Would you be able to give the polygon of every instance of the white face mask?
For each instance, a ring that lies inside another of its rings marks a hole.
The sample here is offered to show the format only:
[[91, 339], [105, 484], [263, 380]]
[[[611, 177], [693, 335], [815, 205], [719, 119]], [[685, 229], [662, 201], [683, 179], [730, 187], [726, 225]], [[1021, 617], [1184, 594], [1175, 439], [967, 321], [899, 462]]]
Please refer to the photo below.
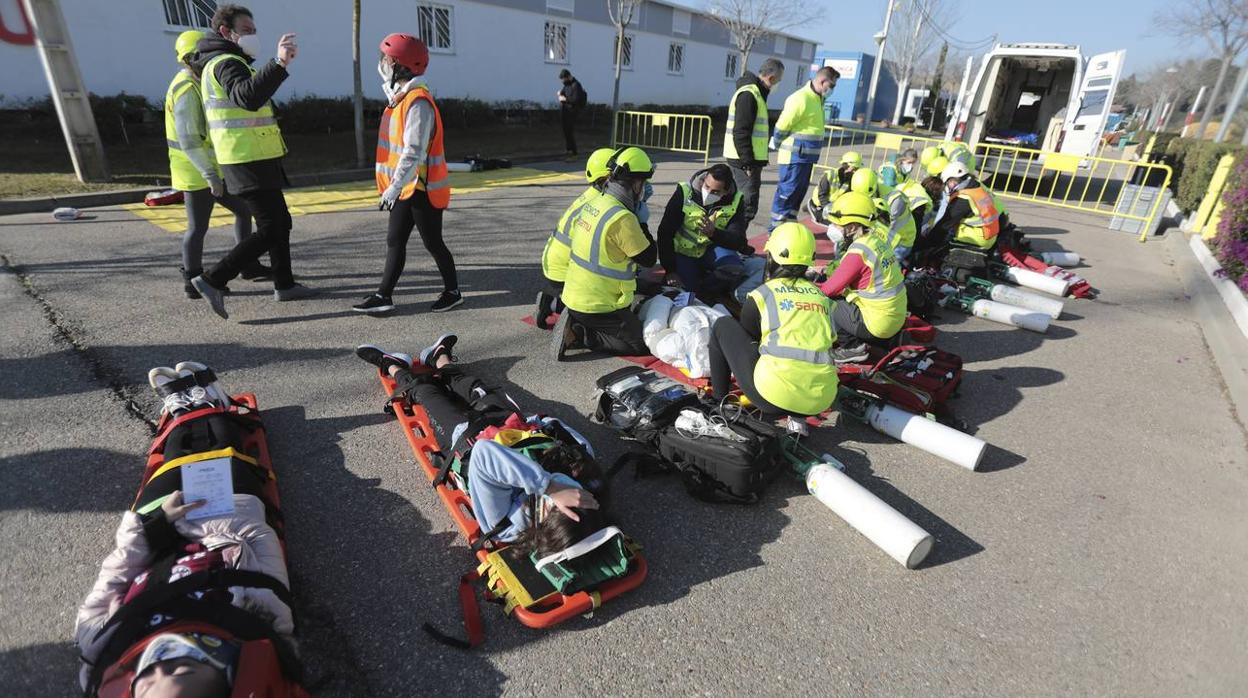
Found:
[[904, 161], [900, 163], [899, 168], [902, 173], [908, 175], [912, 171], [913, 167], [913, 163], [908, 163]]
[[244, 53], [253, 58], [257, 57], [260, 52], [260, 38], [257, 34], [239, 35], [235, 40]]
[[707, 207], [712, 206], [722, 198], [721, 194], [713, 192], [706, 187], [703, 187], [701, 191], [703, 201], [703, 205]]
[[392, 82], [394, 73], [393, 65], [383, 57], [378, 61], [377, 70], [379, 75], [382, 79], [384, 84], [388, 85]]

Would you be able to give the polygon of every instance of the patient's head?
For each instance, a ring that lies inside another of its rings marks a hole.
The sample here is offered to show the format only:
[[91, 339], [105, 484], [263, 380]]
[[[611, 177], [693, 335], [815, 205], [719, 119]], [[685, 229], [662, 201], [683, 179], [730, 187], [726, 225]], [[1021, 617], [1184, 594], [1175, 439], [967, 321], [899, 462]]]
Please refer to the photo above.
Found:
[[230, 694], [231, 690], [223, 670], [187, 656], [150, 664], [134, 681], [132, 693], [137, 698], [227, 698]]

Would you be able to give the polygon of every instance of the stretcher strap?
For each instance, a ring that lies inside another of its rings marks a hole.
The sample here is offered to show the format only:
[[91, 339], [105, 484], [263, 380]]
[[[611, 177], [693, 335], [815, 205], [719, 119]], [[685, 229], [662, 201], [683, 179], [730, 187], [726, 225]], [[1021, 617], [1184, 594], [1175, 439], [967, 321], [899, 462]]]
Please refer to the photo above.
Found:
[[473, 583], [481, 579], [480, 568], [461, 576], [458, 591], [464, 619], [464, 624], [467, 640], [462, 640], [444, 633], [427, 621], [422, 625], [422, 629], [436, 640], [446, 645], [463, 649], [470, 649], [480, 646], [484, 640], [484, 631]]
[[164, 384], [158, 388], [158, 392], [163, 396], [181, 392], [194, 387], [207, 387], [217, 380], [214, 372], [210, 368], [197, 371], [192, 374]]

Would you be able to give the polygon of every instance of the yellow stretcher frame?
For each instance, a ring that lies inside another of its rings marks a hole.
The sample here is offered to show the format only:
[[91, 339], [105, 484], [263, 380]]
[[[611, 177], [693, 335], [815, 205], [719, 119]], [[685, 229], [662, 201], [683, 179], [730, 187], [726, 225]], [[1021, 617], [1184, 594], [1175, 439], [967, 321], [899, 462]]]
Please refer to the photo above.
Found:
[[708, 164], [712, 140], [713, 127], [710, 116], [683, 114], [632, 111], [621, 111], [616, 112], [612, 138], [612, 147], [634, 146], [650, 150], [662, 150], [703, 155], [704, 166]]

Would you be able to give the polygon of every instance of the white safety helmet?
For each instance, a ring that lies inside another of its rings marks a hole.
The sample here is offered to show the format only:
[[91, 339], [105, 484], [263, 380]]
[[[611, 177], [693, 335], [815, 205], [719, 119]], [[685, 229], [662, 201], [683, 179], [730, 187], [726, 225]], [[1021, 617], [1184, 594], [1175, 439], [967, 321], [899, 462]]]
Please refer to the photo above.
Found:
[[963, 163], [954, 161], [950, 163], [942, 170], [940, 178], [942, 182], [946, 182], [950, 179], [956, 179], [960, 180], [969, 174], [967, 167]]

